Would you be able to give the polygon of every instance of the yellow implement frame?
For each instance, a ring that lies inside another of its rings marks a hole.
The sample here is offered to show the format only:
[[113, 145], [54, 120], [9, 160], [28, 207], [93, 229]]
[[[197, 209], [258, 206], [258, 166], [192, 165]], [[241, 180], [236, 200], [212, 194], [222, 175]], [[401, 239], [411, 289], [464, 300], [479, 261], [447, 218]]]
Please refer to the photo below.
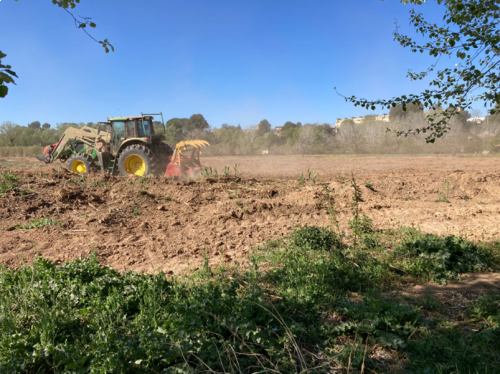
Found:
[[176, 144], [176, 145], [172, 159], [172, 161], [178, 160], [179, 164], [180, 173], [182, 176], [181, 154], [187, 152], [192, 151], [191, 156], [191, 161], [201, 167], [199, 159], [199, 152], [201, 148], [209, 146], [208, 142], [204, 140], [191, 140], [187, 141], [182, 141]]

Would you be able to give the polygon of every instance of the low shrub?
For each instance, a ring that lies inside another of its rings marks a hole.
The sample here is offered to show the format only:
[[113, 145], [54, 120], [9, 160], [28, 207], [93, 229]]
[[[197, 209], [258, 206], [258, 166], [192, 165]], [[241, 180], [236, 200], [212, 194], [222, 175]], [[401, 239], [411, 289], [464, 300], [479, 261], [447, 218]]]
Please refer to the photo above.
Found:
[[374, 230], [372, 221], [368, 216], [364, 215], [360, 215], [358, 216], [354, 216], [353, 218], [348, 224], [349, 229], [351, 229], [355, 235], [360, 236], [364, 234], [374, 233]]
[[293, 231], [289, 237], [289, 246], [306, 250], [318, 251], [323, 250], [328, 251], [342, 249], [343, 245], [339, 237], [327, 227], [309, 226], [305, 225]]
[[416, 239], [410, 239], [396, 246], [394, 253], [393, 260], [398, 263], [398, 267], [415, 276], [423, 276], [428, 279], [432, 279], [437, 283], [445, 284], [448, 279], [458, 279], [460, 274], [484, 270], [488, 270], [492, 263], [492, 259], [490, 254], [475, 244], [460, 237], [451, 236], [443, 237], [432, 234], [425, 234]]

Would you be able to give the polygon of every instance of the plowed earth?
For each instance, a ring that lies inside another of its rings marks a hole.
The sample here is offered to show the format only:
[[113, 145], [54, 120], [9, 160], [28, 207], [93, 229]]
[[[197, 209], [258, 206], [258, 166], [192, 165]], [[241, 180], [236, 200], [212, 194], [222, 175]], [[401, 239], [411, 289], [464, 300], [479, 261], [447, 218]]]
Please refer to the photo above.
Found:
[[[206, 252], [210, 265], [239, 263], [245, 265], [247, 254], [264, 241], [284, 237], [297, 225], [312, 224], [325, 226], [329, 224], [324, 192], [325, 184], [333, 190], [341, 228], [347, 230], [347, 224], [351, 217], [352, 190], [350, 176], [352, 171], [363, 193], [362, 211], [372, 219], [377, 229], [395, 228], [400, 225], [419, 226], [425, 232], [460, 235], [473, 240], [498, 240], [500, 236], [500, 177], [498, 171], [498, 158], [437, 158], [433, 157], [375, 158], [256, 157], [252, 158], [212, 158], [204, 160], [204, 164], [217, 167], [220, 175], [185, 181], [176, 181], [163, 177], [132, 179], [95, 174], [82, 181], [80, 176], [56, 167], [38, 168], [1, 168], [0, 172], [11, 170], [19, 177], [17, 190], [0, 197], [0, 261], [11, 267], [17, 267], [40, 255], [60, 263], [87, 255], [94, 249], [101, 261], [120, 271], [131, 270], [149, 272], [183, 273], [199, 268]], [[14, 227], [44, 217], [61, 221], [65, 225], [23, 230]], [[315, 182], [306, 180], [302, 186], [296, 181], [302, 171], [307, 178], [307, 168], [319, 172]], [[230, 165], [231, 176], [221, 176], [224, 165]], [[449, 203], [439, 201], [438, 191], [448, 197]], [[238, 177], [234, 176], [233, 163], [238, 163]]]

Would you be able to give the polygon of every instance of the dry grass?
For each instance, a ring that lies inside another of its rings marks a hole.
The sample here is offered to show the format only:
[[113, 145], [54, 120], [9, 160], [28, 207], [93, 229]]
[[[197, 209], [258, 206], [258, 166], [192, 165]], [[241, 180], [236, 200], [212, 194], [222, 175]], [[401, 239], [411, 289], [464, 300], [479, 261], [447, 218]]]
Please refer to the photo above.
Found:
[[42, 155], [44, 147], [40, 146], [7, 146], [5, 147], [0, 147], [0, 157], [30, 157], [34, 155]]

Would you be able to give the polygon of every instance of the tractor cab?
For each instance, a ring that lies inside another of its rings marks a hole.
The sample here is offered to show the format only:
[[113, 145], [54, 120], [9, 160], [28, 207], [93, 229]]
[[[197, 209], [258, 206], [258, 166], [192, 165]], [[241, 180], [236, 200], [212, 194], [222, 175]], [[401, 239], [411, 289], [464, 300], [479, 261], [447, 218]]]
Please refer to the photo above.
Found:
[[113, 151], [112, 153], [118, 153], [124, 143], [131, 143], [132, 140], [149, 143], [157, 143], [162, 140], [162, 135], [155, 135], [153, 124], [153, 116], [138, 116], [136, 117], [108, 117], [111, 135], [110, 140]]

